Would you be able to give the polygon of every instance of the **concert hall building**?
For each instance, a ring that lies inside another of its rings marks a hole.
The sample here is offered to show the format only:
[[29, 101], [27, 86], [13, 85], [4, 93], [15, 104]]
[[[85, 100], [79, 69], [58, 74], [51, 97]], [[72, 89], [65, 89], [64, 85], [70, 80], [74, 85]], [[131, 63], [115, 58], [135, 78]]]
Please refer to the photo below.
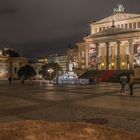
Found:
[[88, 36], [84, 37], [82, 42], [76, 43], [76, 46], [73, 48], [68, 48], [67, 53], [68, 63], [70, 60], [78, 62], [77, 63], [77, 68], [80, 69], [87, 70], [91, 69], [100, 70], [127, 70], [132, 69], [136, 66], [139, 65], [140, 67], [140, 14], [125, 13], [123, 5], [118, 5], [118, 8], [114, 9], [114, 14], [110, 16], [90, 24], [91, 34]]

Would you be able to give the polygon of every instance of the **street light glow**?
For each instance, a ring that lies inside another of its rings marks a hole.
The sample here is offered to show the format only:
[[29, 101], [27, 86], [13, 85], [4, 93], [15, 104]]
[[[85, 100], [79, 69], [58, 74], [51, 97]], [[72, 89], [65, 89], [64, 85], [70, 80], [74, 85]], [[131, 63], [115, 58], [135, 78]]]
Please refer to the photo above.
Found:
[[49, 68], [48, 71], [50, 75], [50, 84], [51, 82], [51, 74], [52, 74], [54, 70], [51, 68]]
[[48, 71], [49, 73], [53, 73], [54, 70], [51, 68], [49, 68]]

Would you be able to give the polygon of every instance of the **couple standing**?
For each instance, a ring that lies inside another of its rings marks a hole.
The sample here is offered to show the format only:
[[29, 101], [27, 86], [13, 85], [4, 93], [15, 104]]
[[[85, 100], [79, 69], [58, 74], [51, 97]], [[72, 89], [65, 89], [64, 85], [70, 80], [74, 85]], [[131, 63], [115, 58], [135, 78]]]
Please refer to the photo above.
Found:
[[129, 82], [128, 80], [126, 76], [124, 73], [123, 73], [121, 77], [120, 78], [121, 89], [121, 93], [124, 93], [125, 95], [125, 89], [127, 82], [128, 81], [129, 85], [130, 92], [130, 96], [134, 95], [133, 94], [133, 86], [135, 81], [134, 76], [135, 75], [131, 73], [130, 75]]

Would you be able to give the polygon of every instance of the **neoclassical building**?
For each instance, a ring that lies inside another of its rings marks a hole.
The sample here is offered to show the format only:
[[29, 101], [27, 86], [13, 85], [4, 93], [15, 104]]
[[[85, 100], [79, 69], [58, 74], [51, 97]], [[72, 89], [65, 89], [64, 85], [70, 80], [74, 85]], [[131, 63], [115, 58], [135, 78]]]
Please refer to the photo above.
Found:
[[75, 44], [77, 45], [73, 48], [69, 48], [67, 51], [68, 61], [69, 63], [70, 60], [77, 61], [77, 68], [82, 69], [86, 69], [107, 70], [124, 70], [133, 69], [135, 65], [140, 65], [140, 14], [124, 13], [124, 8], [121, 4], [117, 6], [119, 7], [114, 9], [114, 14], [110, 16], [96, 22], [91, 23], [90, 26], [91, 30], [91, 34], [88, 36], [84, 37], [82, 42]]
[[11, 57], [7, 55], [3, 55], [3, 51], [11, 50], [9, 49], [11, 48], [5, 48], [2, 50], [0, 50], [0, 80], [5, 79], [9, 78], [7, 77], [13, 77], [11, 78], [16, 79], [18, 78], [18, 74], [17, 73], [20, 67], [23, 66], [28, 63], [28, 62], [27, 58], [21, 57]]
[[6, 63], [7, 58], [1, 54], [1, 50], [0, 53], [0, 79], [1, 79], [5, 78], [8, 72], [7, 69], [7, 61]]

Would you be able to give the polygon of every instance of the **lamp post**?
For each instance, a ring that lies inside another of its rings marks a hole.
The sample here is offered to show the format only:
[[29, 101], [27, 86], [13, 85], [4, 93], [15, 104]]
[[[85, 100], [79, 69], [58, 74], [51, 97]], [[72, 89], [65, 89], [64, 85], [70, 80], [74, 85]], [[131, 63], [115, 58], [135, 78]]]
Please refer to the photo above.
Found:
[[51, 74], [52, 74], [54, 70], [51, 68], [50, 69], [49, 67], [48, 72], [50, 76], [50, 84], [51, 82]]

